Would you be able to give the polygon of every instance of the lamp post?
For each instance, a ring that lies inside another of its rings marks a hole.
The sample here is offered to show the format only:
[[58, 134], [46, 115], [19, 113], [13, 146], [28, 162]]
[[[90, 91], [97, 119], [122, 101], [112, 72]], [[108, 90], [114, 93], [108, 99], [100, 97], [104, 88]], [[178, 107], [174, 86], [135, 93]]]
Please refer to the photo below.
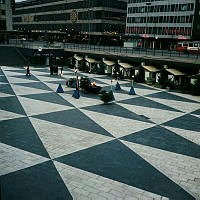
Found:
[[148, 21], [148, 17], [149, 7], [151, 4], [151, 2], [147, 2], [145, 3], [147, 10], [147, 16], [146, 23], [145, 34], [144, 47], [145, 49], [146, 47], [146, 41], [147, 35]]

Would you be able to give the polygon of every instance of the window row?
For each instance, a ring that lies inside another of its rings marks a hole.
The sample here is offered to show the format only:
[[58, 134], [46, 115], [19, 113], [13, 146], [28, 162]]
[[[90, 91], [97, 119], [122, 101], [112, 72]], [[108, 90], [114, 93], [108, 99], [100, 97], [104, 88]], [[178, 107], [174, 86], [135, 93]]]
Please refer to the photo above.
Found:
[[192, 15], [189, 15], [185, 16], [164, 16], [148, 17], [128, 17], [127, 19], [127, 23], [192, 23], [193, 19], [193, 16]]
[[[128, 3], [139, 3], [150, 2], [159, 1], [157, 0], [128, 0]], [[162, 1], [164, 0], [159, 0]]]
[[[75, 2], [67, 3], [60, 4], [47, 6], [43, 5], [44, 6], [33, 8], [28, 8], [27, 10], [25, 6], [24, 9], [18, 10], [16, 10], [14, 14], [16, 15], [25, 14], [42, 12], [57, 11], [63, 10], [78, 9], [84, 8], [101, 7], [106, 7], [122, 9], [126, 10], [126, 3], [124, 2], [120, 2], [112, 0], [107, 1], [103, 0], [99, 1], [92, 1], [91, 2], [85, 1], [79, 1]], [[39, 1], [38, 4], [36, 5], [40, 5]], [[16, 7], [18, 7], [17, 5]]]
[[14, 25], [14, 30], [21, 30], [19, 29], [28, 30], [67, 30], [73, 32], [111, 32], [115, 32], [124, 33], [125, 29], [125, 27], [117, 24], [116, 25], [114, 24], [96, 23], [91, 24], [87, 23], [77, 23], [71, 24], [73, 23], [55, 24], [49, 24], [43, 23], [45, 24], [28, 24], [18, 25]]
[[155, 35], [153, 36], [160, 35], [180, 35], [191, 36], [192, 31], [191, 28], [185, 27], [127, 27], [126, 29], [126, 33], [129, 34], [140, 34]]
[[140, 7], [129, 7], [128, 9], [128, 13], [146, 13], [163, 12], [169, 12], [186, 11], [194, 11], [194, 3], [189, 3], [187, 4], [182, 4], [160, 5]]
[[[88, 11], [86, 12], [78, 12], [78, 16], [77, 20], [91, 20], [98, 19], [113, 20], [124, 21], [125, 23], [126, 15], [123, 13], [112, 12], [104, 11], [92, 11], [88, 12]], [[32, 15], [20, 17], [15, 17], [13, 18], [13, 22], [22, 22], [41, 21], [53, 21], [66, 20], [70, 20], [70, 13], [64, 13], [60, 14], [54, 14], [44, 15], [40, 15], [30, 16]]]

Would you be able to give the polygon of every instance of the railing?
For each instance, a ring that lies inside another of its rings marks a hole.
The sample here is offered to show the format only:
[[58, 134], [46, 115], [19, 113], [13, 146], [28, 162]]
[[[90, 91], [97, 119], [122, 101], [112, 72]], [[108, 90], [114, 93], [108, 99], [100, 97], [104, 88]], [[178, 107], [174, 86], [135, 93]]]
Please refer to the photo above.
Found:
[[86, 44], [66, 43], [55, 43], [51, 44], [44, 42], [35, 41], [33, 42], [18, 40], [10, 40], [9, 42], [9, 46], [14, 46], [19, 47], [26, 48], [39, 49], [37, 48], [41, 47], [44, 49], [63, 49], [68, 50], [66, 49], [73, 50], [82, 51], [99, 52], [112, 55], [113, 54], [121, 54], [122, 56], [127, 55], [133, 55], [138, 56], [136, 55], [145, 56], [151, 56], [171, 58], [178, 58], [187, 59], [200, 60], [200, 55], [198, 54], [191, 54], [183, 52], [178, 52], [170, 50], [162, 50], [152, 49], [136, 48], [132, 48], [111, 46], [107, 46], [93, 45]]

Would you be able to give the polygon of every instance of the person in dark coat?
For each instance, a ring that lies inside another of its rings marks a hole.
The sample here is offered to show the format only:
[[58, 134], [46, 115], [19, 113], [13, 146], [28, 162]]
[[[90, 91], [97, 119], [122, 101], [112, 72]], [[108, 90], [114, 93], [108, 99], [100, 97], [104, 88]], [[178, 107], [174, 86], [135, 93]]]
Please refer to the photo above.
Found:
[[29, 64], [27, 68], [26, 76], [30, 76], [31, 75], [30, 72]]
[[63, 67], [61, 67], [61, 75], [63, 72]]

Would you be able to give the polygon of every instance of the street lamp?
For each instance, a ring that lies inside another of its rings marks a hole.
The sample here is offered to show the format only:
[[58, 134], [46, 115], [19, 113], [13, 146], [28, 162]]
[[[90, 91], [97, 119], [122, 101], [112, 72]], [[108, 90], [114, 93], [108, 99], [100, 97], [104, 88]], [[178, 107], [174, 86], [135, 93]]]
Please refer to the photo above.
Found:
[[146, 47], [146, 41], [147, 35], [148, 21], [148, 17], [149, 7], [151, 4], [151, 2], [147, 2], [145, 3], [147, 10], [147, 16], [146, 23], [145, 34], [144, 47], [145, 49]]

